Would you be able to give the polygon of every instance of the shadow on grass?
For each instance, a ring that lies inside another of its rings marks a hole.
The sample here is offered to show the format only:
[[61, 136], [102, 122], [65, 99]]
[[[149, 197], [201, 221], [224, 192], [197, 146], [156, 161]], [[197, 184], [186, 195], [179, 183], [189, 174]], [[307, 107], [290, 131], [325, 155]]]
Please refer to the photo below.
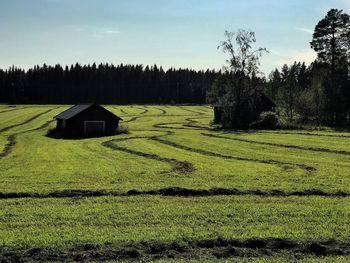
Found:
[[57, 139], [76, 140], [87, 139], [92, 138], [96, 138], [112, 136], [123, 134], [130, 134], [128, 126], [124, 125], [120, 125], [114, 132], [102, 134], [97, 134], [89, 136], [85, 135], [73, 134], [68, 134], [56, 128], [49, 129], [47, 132], [46, 137], [53, 139]]

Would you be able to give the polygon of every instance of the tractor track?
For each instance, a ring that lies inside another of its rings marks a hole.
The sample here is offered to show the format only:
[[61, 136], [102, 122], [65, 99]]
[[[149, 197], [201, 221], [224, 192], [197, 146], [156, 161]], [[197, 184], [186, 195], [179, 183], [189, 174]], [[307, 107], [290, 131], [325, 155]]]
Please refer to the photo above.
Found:
[[[0, 160], [10, 154], [14, 146], [16, 145], [17, 141], [17, 136], [21, 134], [23, 134], [29, 132], [40, 130], [48, 127], [54, 120], [50, 120], [38, 127], [23, 131], [20, 131], [12, 134], [7, 137], [7, 143], [6, 143], [2, 152], [0, 152]], [[13, 124], [11, 128], [20, 126], [26, 124], [47, 113], [58, 108], [59, 107], [57, 107], [36, 115], [22, 123], [14, 125]]]
[[[150, 114], [148, 115], [144, 115], [142, 116], [136, 115], [122, 116], [125, 117], [133, 117], [128, 120], [122, 122], [125, 122], [123, 123], [133, 122], [138, 119], [148, 117], [186, 117], [190, 115], [177, 115], [173, 114], [165, 115]], [[158, 124], [154, 124], [153, 127], [158, 128], [156, 127]], [[184, 124], [179, 122], [175, 124]], [[161, 123], [158, 125], [162, 125], [162, 123]], [[167, 124], [169, 123], [164, 123]], [[162, 128], [164, 127], [159, 127]]]
[[349, 138], [350, 140], [350, 136], [345, 135], [341, 135], [323, 134], [307, 132], [283, 132], [275, 131], [277, 132], [267, 131], [259, 131], [259, 133], [270, 134], [275, 134], [280, 135], [278, 134], [291, 135], [302, 135], [307, 136], [324, 137], [328, 137], [333, 138], [331, 137], [340, 138]]
[[12, 134], [7, 137], [7, 142], [2, 152], [0, 152], [0, 160], [10, 154], [14, 146], [16, 145], [17, 141], [17, 137], [18, 135], [46, 128], [55, 120], [51, 120], [49, 121], [48, 121], [39, 127], [24, 131], [19, 132]]
[[21, 109], [22, 109], [24, 108], [12, 107], [7, 107], [11, 109], [7, 109], [0, 111], [0, 113], [4, 113], [13, 111]]
[[187, 109], [187, 108], [182, 106], [178, 106], [178, 108], [179, 108], [186, 111], [193, 113], [195, 113], [197, 116], [204, 115], [206, 114], [204, 112], [194, 111], [196, 110]]
[[[164, 129], [183, 130], [195, 130], [208, 131], [212, 131], [215, 130], [208, 127], [195, 125], [190, 122], [189, 123], [177, 122], [165, 122], [163, 123], [159, 123], [151, 125], [155, 128]], [[166, 126], [168, 125], [172, 125], [174, 124], [178, 124], [183, 126], [181, 127], [176, 127]], [[185, 119], [188, 120], [192, 118], [190, 118]]]
[[246, 190], [234, 188], [222, 188], [200, 189], [195, 189], [179, 187], [166, 187], [166, 188], [143, 190], [132, 189], [127, 191], [94, 190], [80, 189], [71, 189], [59, 190], [47, 193], [29, 192], [0, 192], [0, 199], [10, 199], [33, 198], [39, 199], [52, 198], [89, 198], [109, 196], [115, 197], [142, 196], [158, 196], [181, 197], [199, 197], [222, 196], [248, 196], [271, 197], [309, 197], [313, 196], [329, 198], [350, 198], [350, 192], [339, 191], [331, 192], [326, 192], [322, 190], [314, 189], [309, 189], [297, 191], [285, 191], [276, 189], [266, 190], [260, 190], [250, 189]]
[[209, 239], [180, 239], [172, 241], [153, 241], [127, 242], [103, 244], [85, 243], [81, 243], [63, 247], [12, 247], [0, 246], [0, 258], [4, 262], [90, 262], [99, 262], [111, 260], [118, 260], [144, 262], [162, 259], [178, 259], [182, 260], [199, 259], [221, 259], [246, 258], [271, 257], [271, 259], [288, 255], [295, 255], [293, 262], [304, 257], [312, 257], [339, 256], [350, 255], [350, 241], [345, 241], [330, 239], [320, 240], [316, 239], [304, 240], [296, 240], [285, 238], [258, 238], [238, 239], [218, 237]]
[[[128, 113], [122, 109], [119, 110], [122, 112], [122, 113], [127, 115]], [[116, 109], [117, 109], [117, 108], [116, 107]]]
[[[158, 141], [160, 143], [167, 145], [184, 150], [194, 152], [203, 155], [222, 158], [225, 159], [229, 159], [233, 160], [253, 162], [266, 164], [277, 165], [283, 168], [287, 166], [297, 167], [306, 171], [307, 174], [309, 175], [317, 169], [315, 167], [303, 164], [298, 164], [292, 163], [273, 160], [265, 160], [250, 158], [241, 157], [237, 156], [225, 155], [209, 151], [194, 148], [182, 145], [163, 139], [159, 137], [154, 137], [150, 140]], [[172, 130], [173, 129], [177, 129], [184, 130], [189, 128], [181, 127], [171, 127], [167, 126], [165, 127], [162, 125], [181, 124], [183, 123], [176, 122], [174, 123], [162, 123], [154, 124], [153, 127], [156, 128], [168, 129]], [[193, 123], [197, 123], [192, 117], [185, 119], [188, 121]], [[196, 128], [191, 130], [213, 130], [208, 128], [200, 128], [196, 127]]]
[[190, 118], [192, 117], [184, 119], [189, 122], [185, 124], [183, 124], [184, 127], [188, 127], [193, 128], [205, 130], [212, 131], [213, 129], [206, 126], [197, 125], [199, 122], [194, 119], [199, 119], [204, 117], [194, 117]]
[[136, 117], [132, 117], [131, 119], [123, 121], [123, 123], [127, 123], [132, 122], [142, 117], [145, 117], [143, 116], [134, 116]]
[[176, 129], [184, 130], [188, 129], [184, 127], [175, 127], [165, 126], [163, 125], [168, 125], [179, 124], [183, 125], [183, 123], [181, 122], [172, 122], [170, 123], [161, 123], [153, 124], [152, 127], [162, 129]]
[[282, 144], [267, 142], [261, 142], [252, 140], [237, 138], [232, 138], [219, 135], [201, 133], [203, 136], [216, 138], [229, 140], [243, 142], [253, 144], [265, 145], [269, 146], [286, 148], [290, 149], [294, 149], [308, 151], [331, 153], [345, 155], [350, 155], [350, 151], [340, 150], [336, 150], [324, 148], [314, 147], [306, 147], [294, 145]]
[[60, 107], [55, 107], [57, 108], [53, 108], [42, 112], [33, 116], [21, 123], [14, 124], [3, 128], [1, 129], [0, 130], [0, 134], [10, 129], [20, 126], [24, 125], [31, 122], [36, 119], [45, 114], [48, 113], [53, 110], [58, 108]]
[[132, 107], [137, 109], [144, 110], [138, 114], [143, 115], [149, 112], [149, 110], [145, 108], [137, 107]]
[[276, 165], [281, 166], [282, 168], [286, 166], [290, 166], [294, 167], [296, 166], [304, 170], [308, 173], [310, 173], [316, 170], [314, 167], [302, 164], [298, 164], [279, 161], [273, 160], [265, 160], [249, 158], [241, 157], [237, 156], [225, 155], [209, 151], [194, 148], [178, 144], [158, 137], [155, 137], [151, 139], [154, 140], [163, 144], [167, 145], [184, 150], [197, 153], [203, 155], [222, 158], [224, 159], [228, 159], [242, 161], [254, 162], [258, 163]]
[[185, 174], [188, 173], [192, 173], [195, 169], [192, 163], [185, 161], [180, 161], [173, 158], [162, 157], [162, 156], [155, 154], [142, 152], [140, 151], [129, 149], [129, 148], [116, 145], [115, 143], [122, 141], [124, 141], [136, 139], [154, 139], [171, 134], [171, 132], [167, 132], [165, 135], [153, 136], [142, 136], [130, 137], [118, 139], [113, 139], [102, 143], [101, 145], [110, 149], [120, 151], [139, 156], [150, 159], [168, 163], [172, 166], [171, 172], [181, 173]]
[[163, 108], [154, 107], [152, 106], [151, 108], [158, 110], [161, 112], [160, 115], [166, 115], [167, 114], [166, 110], [162, 109]]

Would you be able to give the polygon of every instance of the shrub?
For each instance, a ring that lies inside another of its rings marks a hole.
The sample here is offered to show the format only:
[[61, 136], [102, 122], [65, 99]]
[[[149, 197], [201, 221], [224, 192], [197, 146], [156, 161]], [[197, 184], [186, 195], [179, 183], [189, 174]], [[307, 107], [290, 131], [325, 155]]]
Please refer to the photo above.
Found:
[[58, 139], [63, 137], [63, 133], [60, 131], [55, 127], [56, 128], [52, 128], [48, 130], [46, 136], [52, 138]]
[[280, 127], [281, 126], [281, 122], [276, 112], [268, 111], [266, 112], [262, 112], [260, 115], [258, 120], [254, 122], [250, 125], [250, 128], [259, 129], [275, 129]]
[[116, 130], [115, 134], [127, 134], [131, 133], [129, 131], [129, 127], [125, 124], [121, 124]]

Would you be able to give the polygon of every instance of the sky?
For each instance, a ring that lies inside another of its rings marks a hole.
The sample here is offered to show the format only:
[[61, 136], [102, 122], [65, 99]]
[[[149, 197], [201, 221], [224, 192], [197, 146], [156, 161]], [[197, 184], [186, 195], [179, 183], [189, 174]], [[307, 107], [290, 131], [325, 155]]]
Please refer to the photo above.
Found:
[[12, 65], [27, 69], [33, 66], [45, 63], [49, 65], [61, 64], [61, 65], [98, 63], [159, 65], [166, 69], [171, 67], [199, 69], [221, 69], [227, 56], [217, 49], [219, 42], [224, 39], [224, 30], [234, 31], [241, 29], [251, 30], [256, 33], [257, 43], [256, 47], [265, 47], [270, 51], [261, 59], [261, 70], [267, 75], [275, 68], [298, 61], [312, 62], [316, 56], [309, 44], [312, 38], [312, 33], [316, 25], [331, 8], [343, 9], [346, 13], [350, 13], [350, 0], [0, 0], [0, 68], [5, 69]]

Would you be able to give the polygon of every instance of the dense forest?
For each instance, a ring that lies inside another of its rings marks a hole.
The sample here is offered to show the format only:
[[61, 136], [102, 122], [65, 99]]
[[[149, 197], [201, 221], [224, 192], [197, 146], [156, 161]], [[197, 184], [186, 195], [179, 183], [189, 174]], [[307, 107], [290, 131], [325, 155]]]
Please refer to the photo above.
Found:
[[[230, 82], [230, 89], [233, 94], [238, 92], [242, 93], [247, 87], [261, 90], [276, 103], [279, 116], [290, 122], [336, 125], [349, 124], [350, 104], [350, 17], [341, 10], [331, 9], [324, 18], [316, 26], [310, 44], [319, 57], [310, 65], [306, 66], [304, 62], [297, 62], [272, 71], [270, 75], [266, 77], [260, 74], [258, 70], [258, 57], [251, 56], [250, 62], [252, 67], [247, 74], [247, 67], [240, 68], [239, 60], [231, 58], [229, 67], [220, 71], [211, 70], [201, 71], [186, 69], [171, 69], [164, 71], [160, 66], [124, 65], [99, 64], [85, 65], [78, 64], [63, 67], [59, 65], [53, 66], [36, 66], [26, 71], [14, 66], [6, 70], [0, 70], [0, 102], [9, 103], [25, 103], [46, 104], [50, 103], [69, 104], [92, 102], [108, 104], [121, 104], [140, 103], [181, 104], [189, 103], [202, 104], [210, 102], [207, 95], [223, 76], [233, 76], [237, 79]], [[248, 36], [254, 43], [255, 39]]]
[[80, 66], [78, 63], [69, 67], [62, 68], [60, 65], [52, 66], [43, 65], [32, 68], [27, 71], [14, 67], [4, 71], [0, 70], [0, 102], [15, 103], [51, 103], [68, 104], [92, 102], [110, 104], [151, 103], [196, 103], [198, 104], [205, 103], [206, 92], [212, 84], [218, 74], [215, 70], [197, 71], [186, 69], [170, 69], [166, 71], [155, 65], [151, 67], [139, 65], [120, 65], [116, 66], [108, 64], [96, 64]]

